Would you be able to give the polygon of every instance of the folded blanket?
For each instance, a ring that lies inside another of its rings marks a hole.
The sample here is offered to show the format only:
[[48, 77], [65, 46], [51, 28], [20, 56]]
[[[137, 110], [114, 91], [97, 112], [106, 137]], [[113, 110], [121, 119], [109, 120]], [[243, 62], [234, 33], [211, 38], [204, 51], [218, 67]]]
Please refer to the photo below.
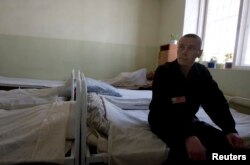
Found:
[[125, 98], [127, 99], [115, 97], [105, 97], [106, 100], [121, 108], [121, 109], [128, 110], [147, 110], [149, 109], [149, 105], [151, 100], [150, 98], [140, 98], [134, 99], [136, 98], [131, 99]]

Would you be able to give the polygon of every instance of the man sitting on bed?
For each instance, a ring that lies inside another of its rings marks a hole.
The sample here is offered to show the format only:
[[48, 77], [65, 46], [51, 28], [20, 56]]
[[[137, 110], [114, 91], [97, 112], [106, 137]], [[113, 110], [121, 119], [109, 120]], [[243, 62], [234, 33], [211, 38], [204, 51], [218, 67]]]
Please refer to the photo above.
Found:
[[[201, 47], [202, 43], [201, 38], [194, 34], [188, 34], [179, 39], [178, 45], [177, 58], [174, 62], [169, 62], [158, 67], [154, 75], [152, 100], [150, 104], [150, 111], [148, 120], [152, 131], [154, 133], [165, 142], [170, 149], [168, 159], [171, 163], [176, 160], [213, 160], [213, 153], [223, 154], [222, 155], [234, 153], [244, 147], [243, 139], [239, 136], [235, 127], [235, 122], [230, 112], [228, 103], [223, 94], [214, 80], [206, 67], [200, 64], [195, 62], [195, 59], [200, 57], [202, 53]], [[195, 115], [201, 105], [220, 130], [198, 119]]]

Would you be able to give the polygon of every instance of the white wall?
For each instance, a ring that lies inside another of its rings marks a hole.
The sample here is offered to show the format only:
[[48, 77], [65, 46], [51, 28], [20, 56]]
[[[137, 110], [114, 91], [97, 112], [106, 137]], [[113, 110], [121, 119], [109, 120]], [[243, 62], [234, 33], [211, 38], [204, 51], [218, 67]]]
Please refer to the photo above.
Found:
[[183, 22], [185, 7], [185, 1], [183, 0], [161, 0], [161, 8], [160, 27], [159, 35], [160, 41], [160, 45], [167, 44], [168, 44], [170, 40], [170, 36], [172, 33], [181, 36], [183, 33]]
[[154, 0], [104, 0], [32, 0], [0, 0], [0, 7], [0, 34], [11, 34], [29, 36], [55, 38], [80, 40], [97, 42], [104, 42], [120, 44], [145, 45], [158, 45], [157, 29], [159, 26], [159, 2]]
[[81, 30], [83, 26], [83, 16], [82, 7], [84, 1], [78, 0], [69, 0], [71, 1], [63, 0], [7, 0], [0, 0], [0, 33], [3, 34], [19, 35], [24, 36], [42, 37], [68, 39], [83, 39]]
[[248, 70], [244, 70], [226, 69], [209, 69], [213, 77], [217, 82], [219, 86], [224, 93], [228, 95], [234, 95], [243, 97], [248, 98], [250, 98], [250, 90], [249, 86], [250, 82], [250, 71]]

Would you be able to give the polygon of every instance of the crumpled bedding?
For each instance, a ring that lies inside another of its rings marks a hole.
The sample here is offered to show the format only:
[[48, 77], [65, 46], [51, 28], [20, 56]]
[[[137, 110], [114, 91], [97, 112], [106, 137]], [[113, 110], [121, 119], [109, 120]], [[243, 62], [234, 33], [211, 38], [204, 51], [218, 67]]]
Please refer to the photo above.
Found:
[[122, 72], [115, 77], [110, 79], [104, 80], [103, 81], [107, 82], [107, 83], [116, 87], [130, 89], [137, 89], [144, 86], [148, 85], [150, 83], [147, 80], [147, 70], [146, 68], [142, 68], [132, 72]]
[[64, 97], [59, 97], [57, 93], [59, 93], [58, 92], [57, 88], [45, 88], [43, 89], [16, 89], [7, 91], [1, 90], [0, 91], [0, 109], [5, 109], [7, 110], [24, 108], [31, 107], [37, 105], [52, 103], [52, 102], [66, 100], [66, 98]]
[[87, 94], [88, 103], [87, 108], [87, 124], [91, 129], [101, 133], [105, 135], [108, 135], [109, 125], [109, 123], [107, 119], [106, 118], [106, 111], [103, 102], [104, 102], [103, 97], [97, 94], [93, 93], [88, 93], [90, 94]]
[[87, 144], [92, 147], [95, 147], [97, 151], [97, 153], [100, 153], [107, 152], [107, 138], [109, 130], [109, 122], [106, 117], [106, 111], [105, 109], [103, 97], [95, 93], [88, 93], [87, 96], [88, 101], [87, 112], [87, 126], [88, 124], [87, 131], [87, 137], [86, 135]]
[[28, 163], [29, 162], [43, 162], [58, 163], [62, 164], [64, 161], [65, 141], [66, 137], [67, 125], [69, 121], [70, 112], [74, 109], [75, 105], [74, 101], [62, 101], [49, 104], [40, 105], [33, 107], [21, 109], [13, 110], [12, 111], [0, 109], [0, 164]]

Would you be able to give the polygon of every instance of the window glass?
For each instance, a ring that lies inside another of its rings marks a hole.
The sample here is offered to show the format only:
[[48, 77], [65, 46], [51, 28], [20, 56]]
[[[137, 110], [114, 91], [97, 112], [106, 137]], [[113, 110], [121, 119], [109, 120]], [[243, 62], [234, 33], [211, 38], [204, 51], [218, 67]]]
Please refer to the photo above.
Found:
[[[218, 63], [226, 63], [226, 55], [232, 55], [232, 58], [228, 61], [233, 61], [233, 67], [244, 68], [250, 69], [250, 0], [186, 0], [186, 4], [184, 26], [183, 30], [184, 34], [189, 33], [193, 33], [197, 34], [202, 37], [203, 43], [203, 52], [202, 61], [210, 61], [210, 59], [215, 57]], [[192, 9], [191, 10], [189, 6], [195, 3], [196, 8]], [[195, 22], [191, 19], [188, 19], [189, 17], [197, 18]]]
[[204, 44], [204, 52], [203, 50], [204, 56], [204, 60], [209, 61], [212, 57], [216, 57], [218, 63], [224, 63], [225, 61], [225, 55], [231, 53], [229, 54], [234, 54], [234, 52], [236, 37], [238, 18], [240, 2], [239, 0], [209, 0], [207, 4], [207, 10], [205, 24], [205, 31], [203, 40]]

